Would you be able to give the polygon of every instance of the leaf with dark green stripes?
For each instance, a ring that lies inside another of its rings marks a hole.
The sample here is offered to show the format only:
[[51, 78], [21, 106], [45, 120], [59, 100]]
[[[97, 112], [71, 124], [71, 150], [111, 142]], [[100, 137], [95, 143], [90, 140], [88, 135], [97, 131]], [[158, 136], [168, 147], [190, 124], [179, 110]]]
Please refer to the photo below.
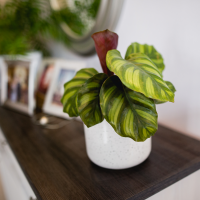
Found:
[[[164, 82], [168, 85], [168, 86], [170, 90], [174, 93], [176, 92], [176, 90], [174, 86], [171, 82], [167, 81]], [[165, 103], [168, 101], [163, 101], [155, 100], [154, 98], [154, 103], [156, 104], [160, 104]]]
[[82, 86], [79, 90], [78, 95], [78, 111], [81, 118], [84, 123], [87, 127], [90, 127], [99, 123], [103, 121], [104, 118], [101, 111], [100, 104], [99, 95], [101, 87], [103, 83], [108, 77], [109, 76], [103, 73], [99, 73], [88, 79]]
[[162, 74], [163, 71], [165, 67], [162, 55], [151, 45], [143, 44], [145, 45], [140, 44], [136, 42], [134, 43], [132, 43], [128, 48], [126, 52], [125, 59], [128, 59], [130, 54], [135, 53], [143, 53], [147, 55], [154, 63], [157, 67], [161, 74]]
[[77, 95], [78, 91], [80, 88], [85, 82], [87, 80], [96, 74], [98, 74], [98, 72], [93, 68], [86, 68], [78, 71], [73, 79], [66, 83], [65, 82], [64, 89], [64, 94], [61, 100], [61, 101], [63, 105], [63, 112], [64, 112], [68, 113], [70, 117], [76, 117], [78, 116], [77, 103]]
[[100, 104], [102, 112], [104, 116], [107, 121], [114, 129], [119, 135], [125, 137], [129, 137], [136, 141], [144, 141], [155, 133], [158, 127], [157, 122], [157, 114], [155, 106], [154, 101], [146, 97], [142, 94], [134, 91], [128, 88], [121, 83], [120, 79], [116, 76], [112, 76], [107, 79], [103, 84], [100, 91]]
[[174, 93], [176, 92], [176, 90], [173, 84], [169, 81], [165, 81], [165, 82], [168, 86], [170, 90]]
[[146, 96], [150, 98], [155, 99], [162, 101], [169, 101], [174, 102], [174, 94], [169, 88], [162, 78], [160, 73], [155, 65], [145, 54], [139, 53], [129, 55], [128, 60], [124, 60], [121, 56], [120, 52], [116, 50], [110, 50], [107, 54], [106, 60], [108, 68], [118, 76], [124, 85], [133, 90], [137, 92], [143, 93]]

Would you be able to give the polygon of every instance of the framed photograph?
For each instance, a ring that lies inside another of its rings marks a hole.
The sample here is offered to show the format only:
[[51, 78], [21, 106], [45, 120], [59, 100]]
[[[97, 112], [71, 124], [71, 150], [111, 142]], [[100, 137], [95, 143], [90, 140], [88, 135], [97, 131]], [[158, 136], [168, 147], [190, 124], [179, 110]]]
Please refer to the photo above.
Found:
[[63, 106], [60, 100], [61, 100], [62, 96], [64, 92], [64, 84], [70, 80], [75, 76], [76, 72], [82, 68], [86, 67], [86, 63], [82, 61], [69, 61], [59, 60], [55, 62], [55, 65], [52, 80], [50, 84], [44, 104], [43, 109], [44, 112], [50, 114], [60, 117], [67, 118], [69, 118], [68, 114], [64, 113], [63, 112]]
[[46, 94], [51, 82], [53, 75], [54, 68], [56, 60], [57, 59], [49, 58], [45, 58], [47, 59], [43, 59], [41, 63], [40, 68], [39, 67], [37, 78], [38, 76], [37, 85], [37, 91], [38, 91], [43, 94]]
[[5, 56], [3, 57], [4, 63], [2, 75], [6, 78], [2, 81], [2, 89], [5, 90], [1, 92], [3, 105], [30, 115], [32, 115], [34, 111], [35, 103], [34, 96], [34, 92], [35, 80], [38, 67], [41, 61], [41, 55], [38, 51], [34, 53], [30, 53], [26, 56]]
[[51, 82], [53, 75], [54, 68], [56, 60], [57, 59], [51, 58], [46, 58], [42, 60], [40, 67], [37, 74], [37, 80], [35, 96], [36, 98], [36, 105], [38, 109], [42, 109], [46, 95], [47, 92]]

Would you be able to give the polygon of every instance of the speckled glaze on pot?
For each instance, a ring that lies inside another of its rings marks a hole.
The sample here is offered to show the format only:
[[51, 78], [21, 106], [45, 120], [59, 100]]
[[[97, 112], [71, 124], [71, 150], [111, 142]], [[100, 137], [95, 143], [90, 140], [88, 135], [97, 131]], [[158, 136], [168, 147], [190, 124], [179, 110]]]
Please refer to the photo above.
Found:
[[149, 155], [151, 151], [151, 138], [150, 138], [143, 142], [136, 142], [130, 138], [122, 137], [117, 134], [111, 126], [105, 119], [103, 122], [92, 127], [88, 128], [84, 125], [86, 145], [87, 152], [88, 156], [92, 162], [102, 167], [112, 169], [123, 169], [132, 167], [137, 165], [143, 162]]

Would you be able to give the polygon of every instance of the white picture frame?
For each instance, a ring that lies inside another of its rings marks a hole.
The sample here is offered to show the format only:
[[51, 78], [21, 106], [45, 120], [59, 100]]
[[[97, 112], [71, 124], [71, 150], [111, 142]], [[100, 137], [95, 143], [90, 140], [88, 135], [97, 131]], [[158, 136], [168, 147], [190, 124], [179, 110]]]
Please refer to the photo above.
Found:
[[[63, 107], [61, 103], [57, 104], [55, 104], [54, 97], [56, 93], [56, 88], [59, 87], [59, 89], [61, 84], [62, 86], [62, 93], [60, 90], [61, 96], [62, 96], [64, 92], [64, 83], [72, 79], [75, 75], [77, 71], [81, 69], [86, 67], [86, 63], [83, 61], [74, 61], [62, 60], [58, 60], [55, 62], [54, 73], [51, 83], [47, 92], [47, 93], [44, 104], [43, 109], [44, 112], [51, 115], [55, 115], [55, 116], [64, 118], [69, 119], [69, 115], [68, 114], [63, 112]], [[66, 72], [66, 79], [61, 78], [61, 74], [65, 74]], [[59, 78], [63, 79], [59, 82]], [[72, 72], [73, 70], [73, 74], [72, 76]], [[70, 75], [67, 74], [69, 73]]]
[[[21, 112], [29, 115], [33, 115], [35, 106], [34, 89], [35, 91], [35, 82], [37, 71], [41, 61], [42, 55], [40, 52], [31, 52], [33, 53], [29, 53], [26, 55], [21, 55], [11, 56], [5, 55], [1, 57], [3, 57], [3, 61], [4, 63], [2, 69], [2, 77], [4, 77], [2, 80], [1, 100], [3, 105], [10, 108]], [[18, 67], [22, 67], [27, 68], [28, 79], [27, 88], [27, 104], [14, 100], [11, 97], [9, 100], [8, 93], [8, 79], [9, 79], [8, 75], [8, 71], [11, 66], [16, 68]], [[21, 66], [17, 66], [18, 62], [19, 64], [20, 62]]]
[[2, 56], [1, 58], [0, 56], [0, 105], [2, 105], [6, 98], [7, 93], [6, 88], [6, 80], [7, 80], [5, 75], [6, 73], [6, 67], [5, 63]]

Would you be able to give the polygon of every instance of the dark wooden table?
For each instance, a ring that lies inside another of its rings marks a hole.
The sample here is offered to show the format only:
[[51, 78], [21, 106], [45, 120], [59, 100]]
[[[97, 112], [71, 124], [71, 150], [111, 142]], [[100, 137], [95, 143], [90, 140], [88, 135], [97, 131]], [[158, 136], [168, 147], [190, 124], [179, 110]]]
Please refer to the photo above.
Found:
[[160, 126], [157, 132], [153, 138], [152, 151], [148, 159], [143, 163], [138, 166], [124, 170], [111, 170], [102, 168], [92, 163], [86, 155], [86, 151], [84, 137], [83, 126], [81, 122], [73, 121], [67, 124], [63, 128], [56, 130], [48, 130], [33, 124], [31, 117], [0, 107], [0, 126], [25, 175], [38, 199], [47, 200], [67, 200], [98, 199], [102, 200], [115, 199], [145, 199], [167, 187], [199, 169], [200, 169], [200, 141], [191, 138], [183, 135], [164, 127]]

